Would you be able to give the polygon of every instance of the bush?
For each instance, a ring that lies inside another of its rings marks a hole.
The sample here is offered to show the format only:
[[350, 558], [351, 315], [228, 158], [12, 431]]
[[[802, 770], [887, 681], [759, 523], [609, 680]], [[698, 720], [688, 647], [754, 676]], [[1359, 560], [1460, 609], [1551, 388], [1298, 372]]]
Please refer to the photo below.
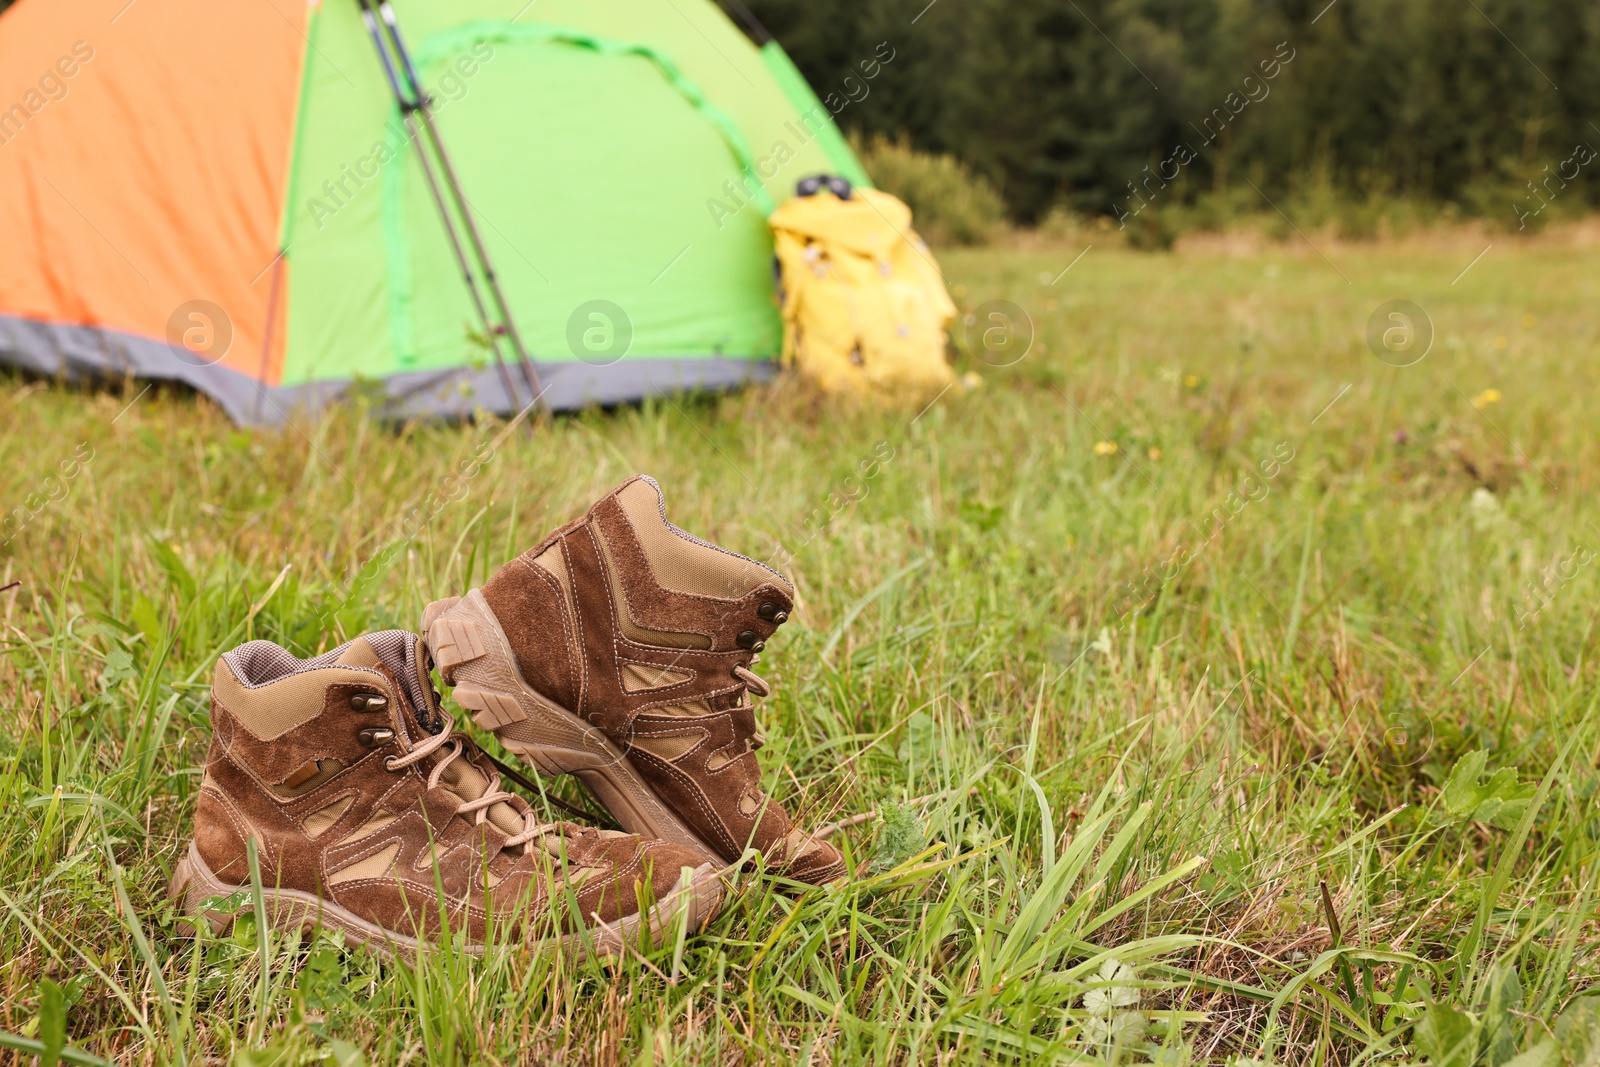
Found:
[[953, 156], [929, 154], [912, 148], [906, 135], [894, 141], [880, 134], [864, 142], [852, 135], [852, 145], [877, 187], [900, 198], [911, 208], [916, 228], [934, 243], [979, 244], [988, 239], [1004, 218], [1004, 204], [995, 187]]

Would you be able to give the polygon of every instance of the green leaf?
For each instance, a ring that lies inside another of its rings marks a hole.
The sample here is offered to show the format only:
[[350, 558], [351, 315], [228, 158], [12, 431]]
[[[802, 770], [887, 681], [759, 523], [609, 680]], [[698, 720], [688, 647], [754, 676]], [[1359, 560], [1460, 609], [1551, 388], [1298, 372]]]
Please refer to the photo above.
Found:
[[1481, 749], [1466, 754], [1457, 762], [1443, 788], [1442, 800], [1447, 812], [1458, 819], [1468, 817], [1488, 795], [1488, 790], [1479, 782], [1488, 754]]
[[1083, 1029], [1085, 1036], [1111, 1053], [1132, 1048], [1144, 1039], [1148, 1024], [1148, 1018], [1141, 1012], [1121, 1012], [1111, 1016], [1092, 1016], [1085, 1021]]
[[196, 594], [198, 584], [174, 548], [163, 541], [153, 538], [149, 542], [153, 554], [174, 587], [180, 594], [184, 603], [192, 601]]
[[1526, 1052], [1510, 1058], [1501, 1067], [1562, 1067], [1562, 1051], [1553, 1038], [1545, 1038]]
[[1451, 821], [1479, 821], [1507, 830], [1516, 829], [1537, 786], [1532, 782], [1518, 784], [1516, 767], [1501, 767], [1486, 781], [1480, 781], [1487, 758], [1487, 751], [1477, 750], [1462, 757], [1451, 771], [1442, 791], [1442, 803]]
[[911, 715], [907, 722], [903, 739], [898, 747], [897, 755], [901, 764], [922, 763], [929, 762], [937, 750], [938, 743], [933, 718], [924, 711], [917, 711]]
[[891, 870], [920, 852], [926, 847], [926, 833], [920, 820], [912, 809], [890, 801], [882, 805], [881, 811], [883, 824], [874, 859], [874, 869], [884, 871]]
[[1415, 1032], [1417, 1049], [1437, 1067], [1468, 1067], [1476, 1057], [1480, 1022], [1475, 1016], [1447, 1004], [1435, 1002], [1429, 1005]]
[[1553, 1038], [1546, 1038], [1527, 1050], [1505, 1062], [1501, 1067], [1558, 1067], [1562, 1062], [1561, 1049]]
[[366, 1061], [360, 1049], [356, 1046], [348, 1042], [335, 1038], [330, 1043], [334, 1063], [341, 1067], [365, 1067]]
[[1514, 966], [1504, 965], [1495, 968], [1490, 988], [1490, 994], [1483, 1012], [1483, 1043], [1486, 1047], [1486, 1058], [1491, 1067], [1500, 1067], [1516, 1056], [1516, 1034], [1520, 1027], [1524, 997], [1520, 976]]
[[1133, 969], [1113, 958], [1107, 960], [1100, 969], [1097, 984], [1083, 994], [1082, 1005], [1091, 1015], [1109, 1018], [1120, 1010], [1137, 1006], [1140, 998], [1136, 982], [1138, 977]]
[[43, 1048], [39, 1057], [40, 1067], [56, 1067], [65, 1043], [65, 999], [62, 988], [55, 981], [45, 978], [40, 981], [41, 996], [39, 1038]]
[[112, 690], [124, 681], [137, 678], [139, 673], [134, 664], [133, 656], [127, 650], [120, 648], [113, 648], [107, 654], [104, 668], [101, 673], [99, 681], [100, 687], [103, 692]]
[[982, 532], [987, 533], [998, 527], [1004, 517], [1003, 508], [996, 506], [990, 507], [974, 501], [964, 501], [959, 504], [958, 513], [962, 521], [975, 526]]
[[1553, 1028], [1555, 1039], [1568, 1064], [1592, 1064], [1600, 1059], [1600, 995], [1590, 995], [1577, 998], [1570, 1003], [1557, 1019]]
[[135, 591], [130, 610], [132, 620], [144, 637], [147, 649], [159, 649], [162, 644], [164, 629], [161, 617], [152, 601], [141, 592]]

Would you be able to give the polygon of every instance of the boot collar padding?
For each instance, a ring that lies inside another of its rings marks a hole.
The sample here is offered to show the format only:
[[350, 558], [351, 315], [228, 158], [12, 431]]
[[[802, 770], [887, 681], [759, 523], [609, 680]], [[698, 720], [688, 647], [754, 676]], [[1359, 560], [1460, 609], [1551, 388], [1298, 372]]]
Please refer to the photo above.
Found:
[[324, 713], [328, 686], [342, 683], [366, 686], [385, 692], [389, 691], [388, 681], [379, 670], [359, 667], [324, 667], [291, 674], [253, 686], [248, 685], [236, 675], [233, 665], [224, 657], [218, 661], [213, 681], [213, 695], [251, 735], [262, 741], [275, 740]]
[[213, 694], [258, 740], [274, 740], [323, 713], [327, 686], [343, 683], [369, 686], [389, 694], [391, 701], [403, 695], [391, 692], [391, 677], [407, 691], [403, 694], [414, 707], [428, 707], [428, 702], [420, 693], [420, 672], [417, 668], [416, 636], [402, 629], [369, 633], [319, 656], [302, 659], [269, 640], [253, 640], [223, 654], [215, 669]]
[[628, 481], [613, 494], [628, 520], [657, 580], [663, 587], [683, 593], [736, 600], [762, 585], [775, 582], [786, 588], [790, 587], [785, 577], [764, 564], [697, 538], [674, 525], [667, 519], [663, 495], [654, 479], [642, 475]]

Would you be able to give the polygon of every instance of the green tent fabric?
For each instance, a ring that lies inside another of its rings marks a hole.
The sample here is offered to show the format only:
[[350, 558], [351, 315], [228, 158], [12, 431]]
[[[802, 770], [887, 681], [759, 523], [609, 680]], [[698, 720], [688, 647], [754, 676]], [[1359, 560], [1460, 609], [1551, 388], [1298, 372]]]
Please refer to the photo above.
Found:
[[[758, 48], [709, 0], [396, 0], [395, 11], [519, 330], [553, 409], [621, 402], [688, 388], [719, 388], [769, 376], [782, 342], [766, 216], [807, 173], [841, 173], [861, 184], [866, 178], [825, 108], [774, 42]], [[526, 397], [506, 394], [407, 130], [355, 0], [314, 0], [304, 17], [297, 85], [278, 95], [295, 101], [279, 213], [272, 223], [280, 254], [250, 293], [267, 302], [246, 354], [198, 362], [163, 339], [90, 322], [10, 327], [0, 305], [0, 358], [55, 372], [118, 370], [187, 380], [212, 395], [240, 422], [277, 423], [297, 409], [315, 408], [355, 386], [383, 392], [397, 415], [513, 412]], [[120, 358], [97, 368], [87, 328], [111, 335]], [[151, 80], [179, 95], [191, 56], [172, 56], [170, 76]], [[140, 114], [159, 114], [162, 99], [129, 101]], [[214, 5], [201, 18], [227, 21], [232, 5]]]
[[[803, 115], [822, 115], [822, 103], [788, 55], [777, 41], [768, 39], [761, 49], [762, 59], [792, 105]], [[870, 179], [837, 127], [831, 120], [815, 123], [815, 134], [832, 170], [857, 186], [872, 187]]]
[[[551, 407], [617, 402], [682, 387], [719, 387], [763, 374], [781, 345], [765, 216], [806, 172], [860, 170], [819, 102], [794, 99], [798, 74], [780, 81], [759, 51], [708, 1], [411, 3], [397, 6], [424, 84], [437, 97], [437, 117]], [[396, 375], [416, 406], [512, 408], [491, 370], [436, 210], [354, 3], [330, 3], [314, 22], [283, 241], [290, 261], [289, 341], [281, 385]], [[381, 141], [379, 177], [348, 196], [321, 183]]]

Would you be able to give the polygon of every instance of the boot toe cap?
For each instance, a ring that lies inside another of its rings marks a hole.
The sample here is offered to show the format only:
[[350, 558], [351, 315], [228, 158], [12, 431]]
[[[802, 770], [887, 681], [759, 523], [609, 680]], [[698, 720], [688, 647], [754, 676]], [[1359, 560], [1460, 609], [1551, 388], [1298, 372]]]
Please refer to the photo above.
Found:
[[842, 852], [825, 840], [796, 831], [789, 835], [777, 857], [779, 873], [786, 878], [814, 885], [822, 885], [842, 878], [848, 872]]

